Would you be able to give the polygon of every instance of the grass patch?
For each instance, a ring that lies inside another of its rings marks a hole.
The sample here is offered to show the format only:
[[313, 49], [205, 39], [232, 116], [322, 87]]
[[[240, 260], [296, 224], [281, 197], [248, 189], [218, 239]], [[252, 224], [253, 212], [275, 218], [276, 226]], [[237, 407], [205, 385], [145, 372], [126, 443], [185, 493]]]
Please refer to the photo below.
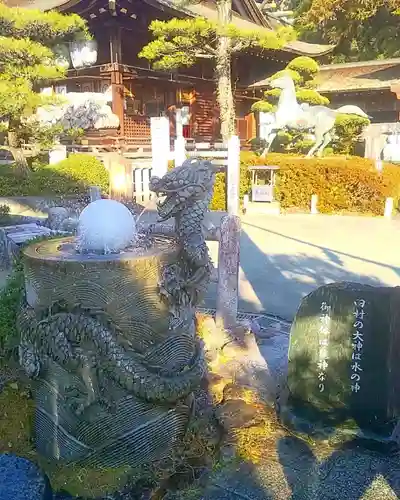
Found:
[[80, 467], [75, 465], [65, 466], [56, 465], [41, 459], [35, 451], [33, 438], [34, 402], [30, 394], [30, 387], [20, 382], [14, 382], [8, 384], [0, 394], [0, 453], [12, 453], [18, 456], [24, 457], [39, 465], [49, 477], [54, 491], [66, 490], [70, 495], [93, 497], [114, 492], [125, 485], [128, 477], [129, 469], [95, 469]]
[[16, 320], [24, 289], [24, 280], [22, 263], [19, 259], [15, 264], [4, 288], [0, 293], [0, 353], [3, 358], [8, 358], [10, 353], [17, 343], [18, 336], [16, 328]]
[[0, 394], [0, 453], [13, 453], [17, 455], [25, 457], [31, 460], [35, 459], [36, 455], [33, 449], [32, 434], [33, 423], [34, 403], [30, 396], [29, 388], [19, 383], [14, 382], [7, 385]]

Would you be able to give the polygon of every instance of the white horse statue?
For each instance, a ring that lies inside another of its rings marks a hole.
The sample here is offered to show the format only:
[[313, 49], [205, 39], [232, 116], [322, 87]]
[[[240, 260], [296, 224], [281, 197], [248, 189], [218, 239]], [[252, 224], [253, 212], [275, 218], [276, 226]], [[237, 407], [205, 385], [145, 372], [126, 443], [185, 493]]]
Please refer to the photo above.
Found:
[[297, 101], [295, 87], [293, 80], [289, 75], [285, 75], [279, 78], [271, 80], [270, 86], [274, 88], [278, 88], [282, 90], [280, 95], [276, 112], [272, 114], [273, 120], [269, 127], [269, 133], [266, 139], [267, 145], [263, 152], [263, 157], [267, 154], [278, 132], [286, 128], [299, 131], [314, 131], [315, 139], [315, 143], [306, 156], [311, 158], [315, 153], [320, 157], [324, 149], [332, 140], [332, 132], [334, 128], [336, 117], [338, 113], [348, 114], [352, 114], [367, 118], [369, 117], [359, 107], [351, 105], [342, 106], [336, 110], [321, 105], [311, 106], [308, 104], [299, 104]]

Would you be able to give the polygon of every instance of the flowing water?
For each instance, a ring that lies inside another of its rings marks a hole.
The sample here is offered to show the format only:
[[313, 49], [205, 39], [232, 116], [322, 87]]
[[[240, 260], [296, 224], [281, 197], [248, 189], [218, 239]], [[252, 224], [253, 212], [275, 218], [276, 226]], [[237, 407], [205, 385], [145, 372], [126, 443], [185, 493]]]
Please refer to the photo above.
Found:
[[150, 211], [150, 209], [154, 210], [156, 212], [157, 197], [153, 196], [155, 197], [151, 199], [147, 202], [146, 203], [144, 207], [135, 219], [136, 225], [136, 227], [139, 227], [139, 222], [142, 217], [145, 213], [145, 212]]

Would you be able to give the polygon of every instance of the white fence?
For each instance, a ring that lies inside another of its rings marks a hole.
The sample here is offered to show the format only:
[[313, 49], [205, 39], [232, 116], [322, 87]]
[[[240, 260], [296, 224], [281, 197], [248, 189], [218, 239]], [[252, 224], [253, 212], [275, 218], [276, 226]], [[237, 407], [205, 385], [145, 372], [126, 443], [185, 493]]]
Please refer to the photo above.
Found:
[[[152, 175], [162, 176], [168, 171], [168, 161], [173, 160], [176, 166], [180, 166], [186, 158], [197, 158], [211, 161], [215, 165], [226, 171], [228, 212], [233, 215], [237, 215], [239, 204], [239, 178], [240, 142], [238, 136], [232, 136], [226, 145], [220, 143], [216, 144], [204, 143], [187, 143], [183, 137], [178, 137], [175, 141], [173, 151], [169, 146], [169, 137], [165, 137], [166, 132], [161, 125], [165, 125], [161, 119], [160, 123], [156, 122], [153, 128], [152, 141], [153, 145], [100, 145], [56, 146], [49, 152], [51, 163], [56, 163], [64, 158], [69, 154], [79, 152], [92, 154], [102, 161], [110, 171], [110, 175], [116, 178], [117, 182], [111, 181], [110, 192], [120, 196], [133, 197], [137, 203], [146, 203], [151, 199], [152, 195], [149, 188], [149, 182]], [[111, 172], [112, 164], [116, 166], [116, 171]]]
[[[134, 159], [132, 159], [132, 171], [133, 191], [136, 203], [146, 203], [151, 199], [153, 195], [149, 188], [149, 181], [152, 175], [151, 157], [148, 157], [149, 161], [149, 166], [140, 166], [138, 160], [143, 160], [143, 157], [138, 156]], [[185, 158], [198, 158], [211, 160], [213, 164], [223, 167], [227, 167], [228, 163], [228, 149], [223, 149], [223, 145], [218, 145], [216, 149], [210, 149], [212, 145], [205, 143], [201, 143], [197, 144], [192, 144], [185, 153]], [[174, 158], [176, 152], [173, 150], [170, 155], [170, 159]]]
[[[229, 186], [228, 197], [228, 212], [235, 214], [235, 208], [238, 198], [239, 172], [239, 156], [240, 150], [238, 138], [233, 137], [228, 147], [221, 144], [212, 145], [207, 143], [195, 143], [188, 145], [184, 152], [180, 152], [181, 163], [187, 158], [197, 158], [211, 161], [215, 165], [220, 167], [221, 171], [226, 170], [229, 178], [228, 181]], [[131, 169], [132, 189], [129, 190], [137, 203], [146, 203], [151, 200], [153, 195], [149, 188], [149, 181], [155, 169], [151, 157], [144, 155], [137, 154], [135, 158], [124, 155], [125, 160], [131, 161]], [[171, 159], [176, 157], [178, 151], [172, 150], [169, 157]], [[157, 176], [161, 170], [157, 167]], [[232, 169], [228, 168], [232, 164]]]
[[133, 160], [132, 178], [133, 186], [133, 195], [135, 199], [136, 203], [148, 203], [152, 198], [154, 193], [151, 192], [149, 188], [149, 183], [151, 176], [152, 168], [140, 167], [135, 168]]

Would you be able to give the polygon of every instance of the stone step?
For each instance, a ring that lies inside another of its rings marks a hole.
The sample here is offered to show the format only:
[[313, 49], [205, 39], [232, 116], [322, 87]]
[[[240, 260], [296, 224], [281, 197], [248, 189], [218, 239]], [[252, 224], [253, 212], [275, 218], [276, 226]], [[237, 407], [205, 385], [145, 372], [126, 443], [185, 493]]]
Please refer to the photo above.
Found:
[[0, 227], [0, 269], [6, 269], [10, 268], [15, 257], [18, 255], [20, 246], [32, 239], [43, 236], [49, 236], [57, 233], [46, 227], [34, 223], [24, 224]]

